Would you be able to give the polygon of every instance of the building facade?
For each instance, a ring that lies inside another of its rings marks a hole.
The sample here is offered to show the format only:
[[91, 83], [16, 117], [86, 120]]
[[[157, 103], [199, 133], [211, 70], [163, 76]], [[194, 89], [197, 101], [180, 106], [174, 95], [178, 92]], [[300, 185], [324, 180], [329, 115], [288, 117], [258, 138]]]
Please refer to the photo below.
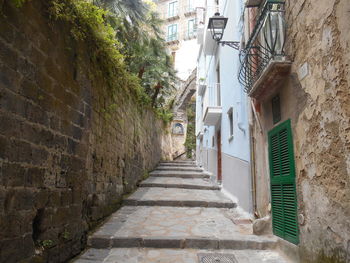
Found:
[[273, 233], [286, 241], [300, 251], [300, 262], [350, 262], [350, 127], [350, 96], [349, 89], [350, 39], [349, 8], [347, 0], [332, 1], [300, 0], [293, 1], [285, 0], [247, 0], [243, 14], [244, 26], [240, 57], [239, 79], [250, 99], [249, 108], [252, 157], [253, 207], [257, 217], [271, 216]]
[[188, 79], [193, 70], [196, 66], [196, 59], [199, 47], [196, 40], [197, 36], [197, 24], [198, 6], [201, 6], [201, 0], [160, 0], [156, 1], [157, 6], [157, 10], [160, 14], [164, 22], [163, 27], [162, 27], [169, 52], [172, 56], [174, 61], [174, 66], [177, 71], [177, 76], [184, 81]]
[[223, 1], [208, 0], [203, 7], [204, 14], [198, 22], [198, 41], [201, 46], [198, 57], [198, 69], [197, 80], [198, 84], [196, 114], [197, 158], [198, 164], [213, 174], [214, 179], [221, 183], [223, 191], [231, 195], [245, 211], [251, 212], [252, 208], [250, 191], [251, 187], [250, 174], [249, 135], [247, 109], [247, 97], [238, 81], [239, 57], [239, 52], [231, 47], [220, 45], [214, 41], [208, 27], [209, 18], [217, 12], [229, 18], [227, 24], [223, 40], [238, 40], [242, 37], [240, 32], [241, 24], [240, 20], [242, 5], [241, 1]]

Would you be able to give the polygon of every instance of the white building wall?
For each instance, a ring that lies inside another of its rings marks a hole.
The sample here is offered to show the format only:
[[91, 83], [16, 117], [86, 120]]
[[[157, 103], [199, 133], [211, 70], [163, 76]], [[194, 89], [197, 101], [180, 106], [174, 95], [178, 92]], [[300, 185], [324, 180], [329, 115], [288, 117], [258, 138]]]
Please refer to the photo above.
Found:
[[[207, 55], [203, 51], [199, 53], [197, 62], [198, 64], [198, 77], [204, 78], [207, 85], [207, 91], [202, 98], [197, 92], [197, 134], [199, 134], [201, 125], [203, 125], [204, 108], [202, 112], [201, 104], [203, 100], [210, 100], [208, 90], [209, 87], [220, 81], [222, 114], [221, 119], [217, 126], [203, 126], [202, 130], [203, 134], [203, 140], [197, 139], [197, 156], [199, 156], [197, 160], [200, 165], [217, 176], [217, 146], [218, 144], [216, 136], [217, 130], [221, 129], [222, 167], [222, 186], [225, 191], [237, 198], [239, 204], [244, 210], [252, 212], [251, 196], [250, 167], [249, 135], [247, 109], [247, 97], [238, 81], [239, 61], [239, 51], [227, 46], [217, 45], [211, 38], [210, 32], [206, 30], [207, 24], [204, 29], [204, 43], [202, 42], [202, 48], [207, 54], [212, 52], [213, 56]], [[228, 18], [227, 26], [222, 41], [239, 41], [241, 37], [240, 26], [240, 16], [243, 9], [243, 5], [242, 1], [219, 0], [219, 9], [221, 14]], [[233, 138], [230, 134], [230, 124], [228, 112], [232, 107], [233, 115]], [[209, 13], [212, 17], [215, 4], [215, 0], [208, 0]], [[218, 66], [220, 70], [219, 77], [217, 71]]]

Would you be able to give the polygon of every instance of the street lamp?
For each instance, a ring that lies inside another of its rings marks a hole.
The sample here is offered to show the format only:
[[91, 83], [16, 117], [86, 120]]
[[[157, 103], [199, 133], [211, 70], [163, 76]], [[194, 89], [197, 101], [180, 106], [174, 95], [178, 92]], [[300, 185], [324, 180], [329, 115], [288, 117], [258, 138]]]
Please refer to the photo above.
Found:
[[228, 18], [220, 15], [218, 12], [214, 14], [214, 16], [209, 18], [208, 29], [210, 30], [212, 37], [218, 44], [227, 45], [237, 50], [239, 50], [239, 42], [237, 41], [221, 41], [222, 38], [227, 24]]

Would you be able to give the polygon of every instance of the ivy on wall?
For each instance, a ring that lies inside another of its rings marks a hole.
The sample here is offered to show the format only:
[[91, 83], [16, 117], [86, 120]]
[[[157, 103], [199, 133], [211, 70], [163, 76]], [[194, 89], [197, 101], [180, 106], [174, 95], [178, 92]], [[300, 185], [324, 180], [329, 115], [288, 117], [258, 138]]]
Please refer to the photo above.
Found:
[[187, 133], [185, 144], [186, 149], [187, 153], [187, 158], [194, 158], [193, 153], [196, 148], [195, 126], [195, 111], [194, 106], [195, 104], [191, 103], [187, 108], [187, 116], [188, 120]]

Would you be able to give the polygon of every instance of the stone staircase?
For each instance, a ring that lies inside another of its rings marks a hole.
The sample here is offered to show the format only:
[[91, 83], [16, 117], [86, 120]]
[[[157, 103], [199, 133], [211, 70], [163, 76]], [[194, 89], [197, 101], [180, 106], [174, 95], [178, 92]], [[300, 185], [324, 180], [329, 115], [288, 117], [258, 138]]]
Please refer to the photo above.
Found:
[[133, 194], [124, 200], [124, 206], [115, 213], [111, 217], [104, 225], [89, 237], [88, 244], [90, 248], [74, 262], [81, 263], [103, 262], [108, 263], [144, 263], [148, 262], [171, 263], [185, 263], [256, 262], [283, 263], [289, 261], [281, 256], [276, 250], [277, 238], [273, 236], [256, 236], [252, 234], [252, 223], [234, 208], [238, 206], [220, 192], [220, 188], [209, 180], [209, 175], [190, 161], [160, 163], [156, 170], [151, 173], [149, 178], [142, 182], [139, 189]]

